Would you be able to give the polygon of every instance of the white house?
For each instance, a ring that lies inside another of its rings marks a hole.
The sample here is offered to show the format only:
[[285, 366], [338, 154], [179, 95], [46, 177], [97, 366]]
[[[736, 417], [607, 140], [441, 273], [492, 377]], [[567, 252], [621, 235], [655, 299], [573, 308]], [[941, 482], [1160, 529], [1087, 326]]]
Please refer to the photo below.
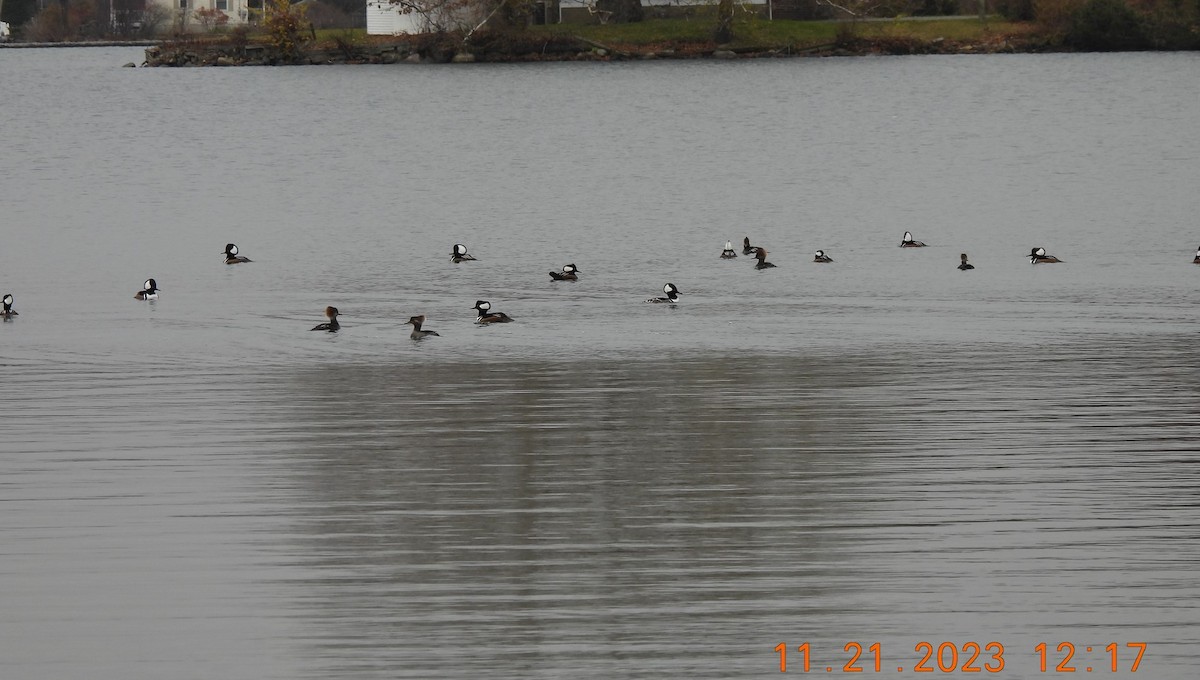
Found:
[[[219, 16], [214, 12], [219, 12], [227, 18], [221, 25], [228, 27], [246, 24], [262, 15], [263, 0], [146, 0], [146, 5], [155, 4], [170, 10], [173, 25], [192, 31], [201, 31], [215, 26]], [[202, 9], [211, 19], [203, 19], [196, 13]]]
[[425, 17], [415, 12], [403, 14], [398, 6], [390, 3], [386, 0], [367, 0], [366, 6], [367, 22], [367, 33], [371, 35], [391, 35], [423, 33], [429, 30], [428, 22]]

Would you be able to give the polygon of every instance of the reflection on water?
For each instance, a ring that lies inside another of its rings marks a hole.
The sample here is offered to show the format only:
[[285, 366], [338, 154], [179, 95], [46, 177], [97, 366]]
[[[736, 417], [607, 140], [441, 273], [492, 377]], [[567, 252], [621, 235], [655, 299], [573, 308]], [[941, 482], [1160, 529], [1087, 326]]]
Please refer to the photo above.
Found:
[[842, 357], [693, 355], [669, 360], [411, 363], [407, 361], [316, 363], [248, 370], [232, 383], [211, 369], [147, 366], [131, 376], [81, 366], [53, 372], [30, 366], [12, 372], [24, 400], [5, 400], [8, 450], [2, 466], [6, 656], [19, 671], [57, 670], [57, 677], [154, 677], [188, 662], [235, 677], [738, 677], [772, 673], [776, 643], [811, 641], [821, 664], [844, 664], [846, 641], [882, 642], [898, 668], [919, 641], [1000, 641], [1008, 647], [1010, 677], [1034, 677], [1036, 643], [1152, 641], [1144, 669], [1156, 678], [1189, 678], [1196, 632], [1196, 389], [1188, 368], [1198, 359], [1192, 337], [1165, 334], [1031, 348], [990, 344], [926, 356], [922, 350], [847, 352]]
[[352, 659], [364, 677], [493, 674], [508, 677], [559, 677], [568, 672], [594, 677], [725, 677], [766, 672], [779, 639], [838, 641], [886, 639], [896, 651], [924, 639], [1012, 641], [1014, 677], [1032, 676], [1031, 648], [1039, 640], [1153, 639], [1155, 677], [1170, 677], [1193, 626], [1191, 521], [1180, 512], [1195, 503], [1193, 393], [1179, 359], [1195, 352], [1183, 338], [1115, 347], [1075, 346], [1032, 360], [992, 350], [986, 370], [970, 370], [985, 357], [970, 351], [930, 361], [910, 354], [849, 356], [835, 364], [780, 357], [502, 365], [326, 366], [298, 372], [285, 392], [297, 446], [283, 454], [298, 502], [290, 553], [317, 575], [306, 581], [306, 634], [321, 644], [306, 651], [326, 673]]

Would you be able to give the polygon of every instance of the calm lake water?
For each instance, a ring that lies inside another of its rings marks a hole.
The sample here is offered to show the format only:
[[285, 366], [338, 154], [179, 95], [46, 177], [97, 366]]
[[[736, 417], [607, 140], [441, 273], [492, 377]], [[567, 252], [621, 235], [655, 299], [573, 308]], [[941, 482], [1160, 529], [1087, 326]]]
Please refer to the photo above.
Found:
[[[658, 63], [125, 70], [141, 49], [1, 50], [0, 283], [21, 316], [0, 326], [0, 676], [27, 679], [566, 678], [733, 678], [778, 676], [783, 642], [789, 675], [805, 675], [799, 645], [808, 642], [812, 674], [846, 677], [856, 641], [865, 675], [911, 679], [981, 667], [988, 678], [1107, 677], [1190, 680], [1200, 664], [1200, 408], [1197, 285], [1200, 54], [1032, 55]], [[774, 270], [717, 258], [725, 240], [767, 246]], [[483, 298], [517, 322], [478, 328], [471, 307]], [[416, 313], [442, 335], [414, 344], [403, 322]], [[343, 312], [341, 333], [310, 333], [330, 303]], [[684, 293], [678, 306], [642, 304], [670, 281]], [[545, 272], [575, 262], [581, 281], [553, 284]], [[220, 253], [230, 241], [255, 262], [229, 268]], [[148, 276], [164, 289], [152, 304], [132, 299]], [[1067, 263], [1030, 266], [1026, 254], [1038, 245]], [[453, 243], [466, 243], [478, 262], [450, 264]], [[897, 248], [906, 229], [929, 248]], [[978, 268], [956, 271], [963, 251]], [[819, 247], [836, 263], [811, 262]]]

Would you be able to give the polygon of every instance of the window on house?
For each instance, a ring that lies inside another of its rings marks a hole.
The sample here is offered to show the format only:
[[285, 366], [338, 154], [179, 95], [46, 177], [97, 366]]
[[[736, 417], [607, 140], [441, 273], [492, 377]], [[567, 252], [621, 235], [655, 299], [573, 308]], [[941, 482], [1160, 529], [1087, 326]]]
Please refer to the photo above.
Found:
[[228, 10], [228, 0], [215, 0], [215, 7], [217, 10], [226, 11]]
[[179, 0], [179, 8], [182, 9], [187, 9], [188, 7], [188, 0]]

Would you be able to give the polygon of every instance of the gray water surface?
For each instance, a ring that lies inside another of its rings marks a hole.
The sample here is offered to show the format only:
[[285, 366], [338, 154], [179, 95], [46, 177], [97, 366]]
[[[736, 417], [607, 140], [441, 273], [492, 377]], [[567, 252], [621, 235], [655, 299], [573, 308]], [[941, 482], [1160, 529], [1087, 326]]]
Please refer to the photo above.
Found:
[[[803, 675], [797, 645], [810, 643], [812, 673], [845, 677], [849, 643], [882, 645], [880, 673], [866, 650], [859, 662], [869, 676], [918, 677], [919, 643], [952, 643], [961, 656], [933, 674], [962, 673], [969, 642], [1003, 644], [1004, 678], [1053, 677], [1070, 641], [1078, 674], [1168, 680], [1194, 678], [1200, 629], [1196, 276], [1200, 56], [1189, 54], [1041, 55], [503, 66], [123, 69], [138, 49], [10, 50], [0, 54], [4, 151], [0, 163], [0, 284], [21, 316], [0, 326], [0, 674], [5, 678], [719, 678], [779, 676], [778, 643], [788, 645], [788, 675]], [[752, 257], [717, 260], [725, 240], [766, 246], [777, 269], [754, 271]], [[517, 322], [488, 328], [473, 325], [475, 300], [487, 299]], [[330, 303], [344, 313], [339, 334], [309, 332]], [[403, 322], [417, 313], [441, 336], [413, 343]], [[678, 306], [643, 304], [670, 280], [684, 293]], [[132, 295], [152, 275], [164, 289], [158, 301], [136, 302]], [[553, 284], [545, 272], [577, 263], [581, 281]], [[1031, 266], [1025, 255], [1041, 245], [1066, 264]], [[466, 243], [478, 262], [450, 264], [453, 243]], [[227, 241], [255, 262], [222, 265]], [[905, 229], [930, 247], [896, 248]], [[1149, 643], [1136, 673], [1130, 641]], [[975, 271], [956, 271], [960, 252], [969, 252]], [[1037, 644], [1047, 643], [1048, 672], [1040, 672]], [[810, 262], [819, 247], [836, 263]]]

